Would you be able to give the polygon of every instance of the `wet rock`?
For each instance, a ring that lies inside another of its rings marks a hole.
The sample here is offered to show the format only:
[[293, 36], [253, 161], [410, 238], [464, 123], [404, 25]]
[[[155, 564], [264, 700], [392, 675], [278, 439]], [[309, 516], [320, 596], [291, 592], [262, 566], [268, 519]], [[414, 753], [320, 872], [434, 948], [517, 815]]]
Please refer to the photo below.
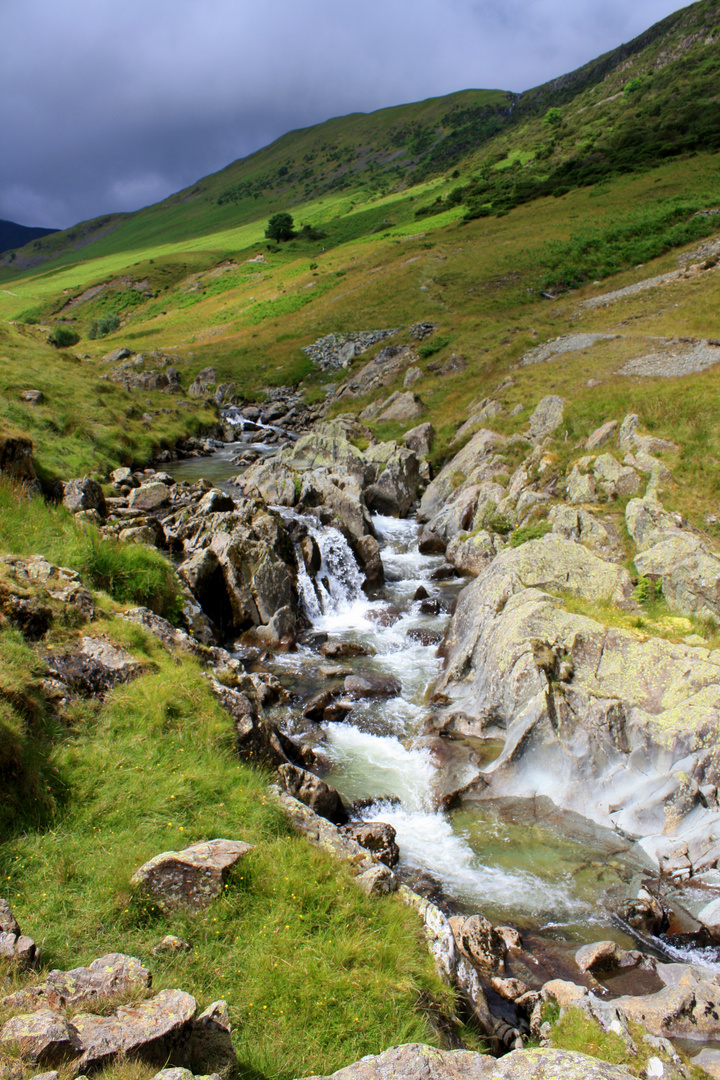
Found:
[[52, 970], [42, 983], [16, 991], [3, 999], [2, 1004], [6, 1007], [28, 1010], [42, 1008], [57, 1011], [97, 998], [108, 999], [150, 986], [151, 974], [137, 958], [118, 953], [111, 953], [94, 961], [87, 967], [80, 967], [68, 971]]
[[634, 929], [641, 930], [644, 934], [657, 935], [665, 931], [668, 925], [668, 914], [658, 899], [650, 896], [627, 899], [617, 907], [616, 911], [621, 920]]
[[346, 677], [344, 684], [345, 693], [356, 698], [377, 696], [386, 697], [395, 697], [400, 694], [401, 686], [399, 680], [392, 676], [373, 673], [364, 673]]
[[428, 630], [424, 629], [412, 629], [407, 631], [406, 637], [408, 641], [426, 646], [438, 645], [444, 640], [444, 634], [439, 631]]
[[301, 550], [305, 567], [309, 575], [313, 578], [319, 571], [321, 566], [322, 560], [321, 552], [315, 539], [310, 536], [306, 536], [301, 542]]
[[379, 543], [375, 537], [367, 535], [356, 540], [353, 545], [353, 552], [365, 577], [364, 589], [371, 590], [382, 587], [384, 583], [384, 568], [380, 553]]
[[321, 647], [321, 651], [322, 655], [330, 659], [347, 658], [369, 655], [367, 648], [355, 642], [349, 642], [327, 641]]
[[582, 972], [609, 972], [641, 966], [646, 970], [654, 969], [654, 961], [635, 950], [625, 951], [613, 941], [599, 941], [581, 947], [575, 954], [575, 961]]
[[354, 707], [352, 701], [345, 699], [335, 699], [323, 710], [322, 719], [324, 723], [337, 722], [343, 722], [347, 720]]
[[344, 835], [351, 837], [363, 847], [371, 851], [376, 858], [387, 866], [392, 868], [399, 861], [400, 853], [396, 842], [396, 830], [388, 823], [378, 821], [368, 822], [352, 823], [343, 828]]
[[496, 933], [504, 942], [506, 954], [511, 957], [517, 957], [522, 952], [522, 939], [520, 934], [515, 928], [502, 925], [494, 927]]
[[278, 775], [283, 788], [287, 793], [310, 808], [317, 814], [338, 825], [347, 823], [347, 812], [337, 791], [306, 770], [285, 763], [278, 768]]
[[107, 509], [104, 494], [100, 485], [90, 477], [69, 480], [63, 484], [63, 491], [62, 504], [73, 514], [83, 511], [95, 510], [103, 518], [107, 516]]
[[447, 541], [442, 537], [437, 535], [430, 529], [426, 527], [421, 533], [418, 544], [418, 548], [421, 554], [445, 554], [447, 546]]
[[323, 713], [333, 700], [336, 694], [335, 690], [325, 690], [313, 696], [304, 706], [301, 714], [306, 718], [314, 720], [319, 720], [323, 718]]
[[501, 974], [504, 970], [505, 956], [505, 944], [502, 938], [498, 935], [489, 921], [480, 915], [466, 916], [454, 916], [448, 920], [459, 951], [465, 956], [487, 977]]
[[137, 870], [131, 879], [131, 884], [144, 897], [152, 900], [164, 910], [169, 911], [179, 908], [202, 910], [221, 893], [229, 870], [235, 863], [252, 849], [250, 845], [236, 840], [217, 839], [196, 844], [181, 851], [168, 851], [154, 857]]

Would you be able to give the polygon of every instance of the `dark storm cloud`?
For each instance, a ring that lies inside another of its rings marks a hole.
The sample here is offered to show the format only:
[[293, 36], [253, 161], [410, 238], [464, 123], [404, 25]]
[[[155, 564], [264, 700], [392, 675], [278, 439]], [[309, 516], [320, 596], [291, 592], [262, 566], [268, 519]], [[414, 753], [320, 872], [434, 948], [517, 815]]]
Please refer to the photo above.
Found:
[[539, 0], [264, 0], [26, 0], [0, 0], [0, 217], [28, 224], [64, 226], [105, 212], [134, 209], [157, 200], [271, 141], [286, 131], [354, 111], [367, 111], [472, 87], [524, 90], [568, 71], [631, 38], [678, 7], [675, 0]]

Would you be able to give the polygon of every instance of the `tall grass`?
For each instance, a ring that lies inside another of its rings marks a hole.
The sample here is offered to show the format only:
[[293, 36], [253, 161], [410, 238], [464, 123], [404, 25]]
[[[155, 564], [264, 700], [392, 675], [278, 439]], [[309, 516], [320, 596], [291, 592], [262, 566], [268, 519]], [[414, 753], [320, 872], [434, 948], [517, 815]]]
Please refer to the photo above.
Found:
[[[69, 787], [68, 805], [49, 831], [25, 833], [0, 850], [0, 870], [6, 893], [24, 929], [42, 943], [45, 964], [67, 968], [119, 949], [141, 958], [154, 973], [153, 990], [178, 986], [194, 994], [202, 1007], [221, 996], [228, 1000], [242, 1075], [287, 1078], [331, 1071], [394, 1043], [414, 1040], [439, 1044], [423, 1002], [446, 1020], [454, 1014], [454, 996], [439, 981], [421, 937], [416, 915], [395, 898], [369, 899], [358, 890], [344, 868], [291, 832], [281, 812], [267, 795], [265, 775], [239, 762], [234, 752], [230, 718], [218, 707], [196, 662], [168, 657], [151, 638], [132, 628], [145, 659], [151, 659], [157, 671], [113, 691], [75, 716], [74, 730], [57, 750], [55, 763]], [[243, 839], [255, 847], [235, 868], [221, 897], [204, 912], [165, 915], [132, 895], [128, 881], [138, 865], [157, 853], [215, 837]], [[152, 947], [168, 932], [190, 942], [190, 952], [154, 957]]]
[[141, 604], [170, 619], [176, 620], [182, 607], [182, 601], [173, 570], [169, 562], [160, 552], [142, 545], [127, 544], [101, 536], [97, 528], [89, 523], [80, 523], [62, 507], [53, 507], [38, 497], [28, 497], [22, 490], [5, 483], [0, 483], [0, 548], [17, 555], [42, 554], [51, 561], [79, 572], [86, 585], [107, 591], [117, 602]]

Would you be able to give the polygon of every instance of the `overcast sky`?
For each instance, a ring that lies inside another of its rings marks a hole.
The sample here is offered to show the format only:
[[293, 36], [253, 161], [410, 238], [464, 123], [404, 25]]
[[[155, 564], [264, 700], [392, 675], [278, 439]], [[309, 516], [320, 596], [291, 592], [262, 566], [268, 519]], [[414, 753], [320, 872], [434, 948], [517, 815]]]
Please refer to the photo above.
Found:
[[64, 227], [109, 211], [132, 210], [156, 201], [264, 145], [289, 130], [355, 111], [367, 111], [469, 88], [527, 89], [571, 70], [631, 38], [682, 5], [672, 0], [436, 0], [0, 0], [0, 217], [28, 225]]

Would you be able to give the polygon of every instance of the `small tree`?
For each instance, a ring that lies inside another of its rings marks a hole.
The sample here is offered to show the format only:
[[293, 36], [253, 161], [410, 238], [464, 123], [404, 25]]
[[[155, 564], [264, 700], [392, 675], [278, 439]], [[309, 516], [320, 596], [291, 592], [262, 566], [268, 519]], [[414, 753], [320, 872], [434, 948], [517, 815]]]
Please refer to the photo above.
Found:
[[265, 233], [266, 238], [278, 241], [287, 241], [291, 239], [295, 236], [293, 218], [288, 212], [280, 212], [273, 215], [269, 220]]
[[563, 118], [561, 110], [556, 107], [551, 107], [546, 113], [544, 119], [544, 123], [551, 127], [558, 127], [562, 122]]

